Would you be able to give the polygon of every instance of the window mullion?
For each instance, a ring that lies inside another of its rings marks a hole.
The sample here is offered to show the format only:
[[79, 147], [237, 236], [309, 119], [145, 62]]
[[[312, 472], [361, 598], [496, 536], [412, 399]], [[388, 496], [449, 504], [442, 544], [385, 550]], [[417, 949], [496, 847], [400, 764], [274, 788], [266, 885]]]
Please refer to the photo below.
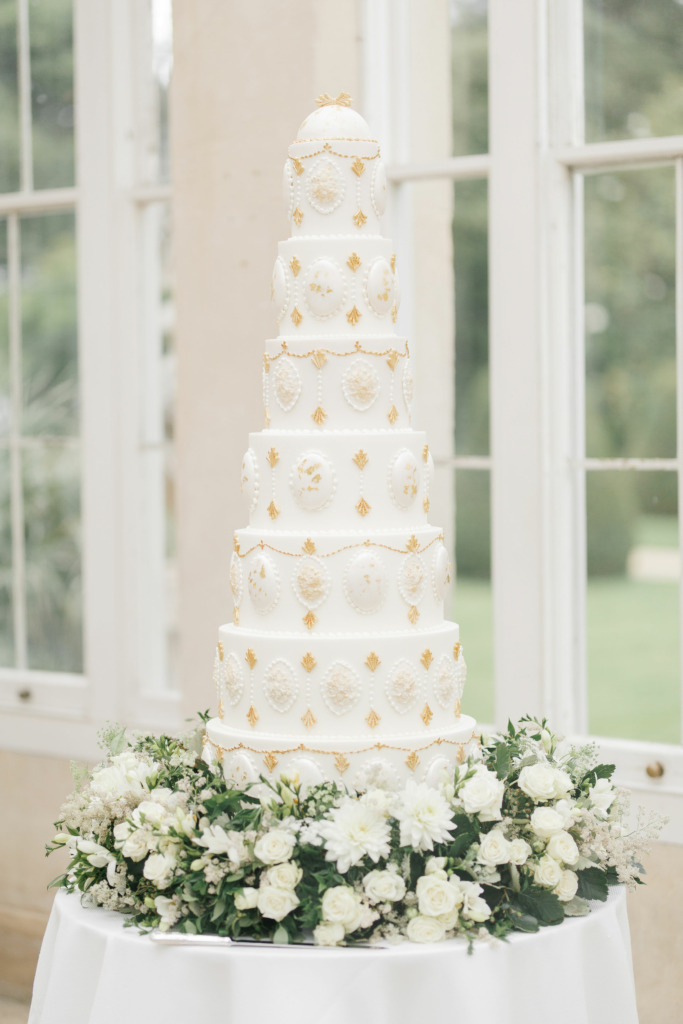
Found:
[[18, 74], [21, 148], [20, 177], [22, 191], [30, 192], [33, 188], [33, 168], [31, 82], [29, 21], [29, 0], [18, 0], [18, 19], [17, 23], [18, 47]]
[[25, 669], [28, 663], [27, 649], [26, 599], [22, 454], [20, 432], [22, 409], [22, 377], [20, 291], [20, 258], [19, 217], [12, 213], [7, 219], [8, 253], [8, 281], [11, 407], [10, 444], [12, 568], [14, 646], [14, 663], [16, 668]]
[[[679, 460], [683, 457], [683, 155], [675, 161], [675, 209], [676, 213], [675, 234], [675, 319], [676, 341], [676, 418], [677, 446], [676, 453]], [[681, 653], [680, 666], [682, 697], [683, 695], [683, 558], [681, 554], [683, 539], [681, 535], [680, 518], [683, 507], [683, 475], [679, 467], [677, 480], [678, 488], [678, 497], [679, 533], [678, 537], [681, 580], [679, 587], [679, 622]], [[681, 737], [683, 737], [683, 698], [681, 704]]]

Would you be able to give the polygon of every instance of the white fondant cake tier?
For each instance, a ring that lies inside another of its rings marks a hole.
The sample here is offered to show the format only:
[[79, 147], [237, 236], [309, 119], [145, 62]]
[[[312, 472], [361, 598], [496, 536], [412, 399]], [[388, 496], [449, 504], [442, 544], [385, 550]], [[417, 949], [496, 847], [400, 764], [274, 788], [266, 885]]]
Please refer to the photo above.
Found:
[[226, 777], [241, 785], [263, 776], [276, 778], [283, 774], [297, 779], [304, 785], [312, 785], [325, 781], [334, 781], [358, 789], [380, 786], [384, 788], [399, 788], [409, 776], [436, 786], [442, 782], [445, 769], [451, 769], [466, 758], [469, 743], [477, 743], [474, 733], [476, 723], [473, 718], [463, 715], [450, 729], [441, 731], [440, 735], [384, 736], [375, 742], [365, 742], [357, 736], [328, 738], [323, 736], [316, 738], [300, 734], [289, 736], [257, 736], [231, 729], [216, 718], [208, 723], [206, 735], [206, 755], [208, 759], [221, 761]]
[[220, 628], [214, 668], [219, 704], [219, 716], [233, 729], [284, 736], [304, 731], [309, 736], [358, 736], [377, 739], [386, 734], [427, 736], [452, 727], [460, 713], [460, 705], [466, 678], [466, 665], [456, 624], [444, 623], [416, 634], [389, 632], [384, 633], [310, 636], [264, 633], [227, 625]]
[[424, 433], [417, 431], [285, 431], [266, 430], [249, 435], [249, 446], [242, 463], [241, 488], [248, 502], [251, 527], [288, 530], [413, 529], [427, 524], [430, 487], [430, 461]]
[[277, 339], [267, 341], [263, 373], [263, 393], [266, 425], [273, 429], [316, 429], [324, 430], [355, 429], [405, 429], [410, 426], [414, 386], [413, 372], [406, 340], [389, 334], [352, 340], [345, 334], [341, 339], [324, 336], [284, 341]]
[[315, 533], [316, 541], [303, 532], [265, 531], [249, 528], [236, 531], [230, 570], [230, 582], [236, 611], [234, 620], [247, 629], [336, 634], [415, 630], [443, 623], [443, 602], [450, 580], [450, 559], [443, 542], [443, 533], [430, 525], [411, 532], [355, 532]]
[[281, 337], [290, 338], [326, 334], [343, 334], [354, 337], [365, 337], [390, 333], [397, 314], [400, 298], [396, 261], [391, 242], [380, 237], [368, 238], [322, 237], [280, 241], [271, 281], [271, 301]]

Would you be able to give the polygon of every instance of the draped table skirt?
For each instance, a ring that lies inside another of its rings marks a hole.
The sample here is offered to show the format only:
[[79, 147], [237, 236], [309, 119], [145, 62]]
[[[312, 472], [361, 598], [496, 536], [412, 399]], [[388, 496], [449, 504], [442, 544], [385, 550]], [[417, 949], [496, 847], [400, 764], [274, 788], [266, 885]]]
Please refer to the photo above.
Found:
[[125, 926], [121, 914], [82, 907], [78, 896], [58, 892], [43, 942], [34, 987], [29, 1024], [271, 1024], [471, 1024], [531, 1024], [544, 1019], [556, 1024], [638, 1024], [625, 893], [613, 888], [606, 904], [594, 904], [591, 914], [533, 934], [513, 934], [507, 942], [478, 942], [470, 956], [465, 941], [455, 940], [427, 946], [407, 943], [384, 949], [236, 946], [165, 946]]

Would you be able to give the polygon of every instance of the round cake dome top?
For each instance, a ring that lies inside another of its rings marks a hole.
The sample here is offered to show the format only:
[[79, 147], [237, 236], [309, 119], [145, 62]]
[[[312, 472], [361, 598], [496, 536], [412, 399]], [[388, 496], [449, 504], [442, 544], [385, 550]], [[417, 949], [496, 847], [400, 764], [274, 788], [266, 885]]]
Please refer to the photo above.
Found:
[[373, 138], [370, 128], [360, 114], [349, 107], [350, 98], [342, 93], [336, 101], [326, 96], [318, 99], [319, 107], [305, 118], [298, 130], [296, 141], [319, 139], [358, 139], [369, 140]]

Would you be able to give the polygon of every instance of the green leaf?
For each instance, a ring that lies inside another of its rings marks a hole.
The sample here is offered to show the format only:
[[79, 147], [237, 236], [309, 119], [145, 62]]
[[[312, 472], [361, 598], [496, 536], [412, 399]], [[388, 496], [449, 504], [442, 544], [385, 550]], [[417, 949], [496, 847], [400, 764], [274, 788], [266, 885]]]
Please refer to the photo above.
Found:
[[612, 764], [600, 764], [587, 772], [585, 774], [581, 780], [580, 785], [582, 788], [586, 783], [590, 786], [594, 786], [599, 779], [610, 779], [616, 770], [616, 766]]
[[590, 907], [588, 901], [577, 896], [576, 896], [571, 900], [564, 904], [565, 915], [568, 917], [574, 917], [587, 916], [590, 912]]
[[502, 780], [507, 777], [510, 770], [510, 752], [508, 746], [504, 743], [497, 743], [495, 750], [495, 768], [498, 778]]
[[509, 911], [509, 917], [512, 922], [515, 929], [519, 931], [531, 933], [532, 932], [538, 932], [540, 928], [539, 921], [531, 915], [523, 913], [511, 907]]
[[414, 889], [419, 878], [424, 874], [425, 860], [420, 854], [413, 851], [410, 855], [410, 888]]
[[285, 928], [281, 925], [279, 925], [274, 934], [272, 939], [273, 943], [278, 944], [289, 944], [289, 936]]
[[216, 904], [214, 908], [210, 918], [211, 922], [215, 922], [223, 916], [226, 908], [226, 904], [224, 900], [219, 900]]
[[524, 892], [520, 893], [509, 892], [508, 897], [512, 906], [523, 914], [535, 917], [543, 925], [552, 925], [560, 923], [564, 917], [564, 910], [557, 896], [548, 890], [531, 887]]
[[597, 867], [592, 867], [577, 872], [578, 880], [578, 886], [577, 895], [583, 899], [605, 901], [608, 894], [608, 884], [607, 877], [604, 871]]

